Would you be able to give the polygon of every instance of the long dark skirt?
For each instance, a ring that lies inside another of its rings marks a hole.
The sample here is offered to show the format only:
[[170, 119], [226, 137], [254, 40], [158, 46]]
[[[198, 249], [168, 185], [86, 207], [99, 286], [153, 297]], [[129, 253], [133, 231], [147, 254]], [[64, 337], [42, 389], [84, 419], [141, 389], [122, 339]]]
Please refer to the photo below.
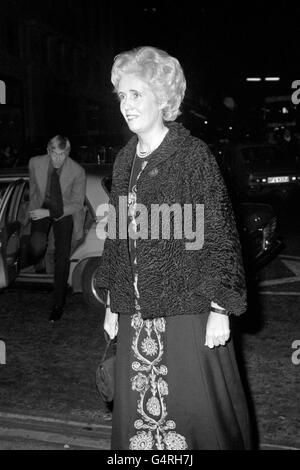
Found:
[[207, 315], [182, 315], [148, 321], [143, 321], [138, 311], [134, 316], [120, 315], [117, 352], [116, 391], [113, 411], [112, 450], [156, 450], [247, 449], [251, 448], [249, 417], [244, 393], [237, 366], [232, 340], [225, 345], [210, 349], [204, 345]]

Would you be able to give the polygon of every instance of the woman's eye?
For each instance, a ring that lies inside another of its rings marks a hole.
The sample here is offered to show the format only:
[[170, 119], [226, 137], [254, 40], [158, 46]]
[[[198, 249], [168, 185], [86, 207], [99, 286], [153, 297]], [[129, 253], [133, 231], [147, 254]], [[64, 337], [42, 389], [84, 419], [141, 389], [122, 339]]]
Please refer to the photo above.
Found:
[[142, 96], [141, 95], [139, 92], [135, 91], [134, 93], [133, 91], [133, 98], [135, 99], [137, 99]]
[[124, 100], [124, 95], [120, 94], [118, 96], [120, 102]]

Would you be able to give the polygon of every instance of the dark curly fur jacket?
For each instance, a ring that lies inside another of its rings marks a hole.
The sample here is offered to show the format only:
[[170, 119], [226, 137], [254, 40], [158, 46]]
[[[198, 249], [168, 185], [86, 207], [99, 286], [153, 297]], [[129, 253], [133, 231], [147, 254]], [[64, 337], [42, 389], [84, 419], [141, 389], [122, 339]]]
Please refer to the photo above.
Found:
[[[246, 298], [245, 281], [239, 239], [229, 198], [217, 164], [208, 147], [204, 142], [194, 137], [179, 123], [167, 123], [169, 131], [159, 148], [153, 153], [145, 170], [141, 175], [137, 185], [138, 203], [145, 204], [150, 215], [151, 204], [204, 204], [204, 246], [198, 250], [185, 250], [185, 239], [155, 240], [137, 239], [137, 252], [139, 279], [138, 284], [142, 317], [146, 319], [162, 316], [170, 316], [184, 314], [199, 314], [209, 312], [212, 300], [233, 314], [240, 315], [246, 310]], [[104, 293], [107, 288], [110, 292], [111, 311], [122, 314], [134, 314], [134, 297], [133, 280], [127, 240], [118, 238], [117, 228], [117, 240], [107, 238], [96, 276], [98, 288]], [[110, 204], [118, 208], [118, 196], [127, 196], [132, 164], [136, 149], [137, 139], [135, 135], [119, 153], [115, 161]]]

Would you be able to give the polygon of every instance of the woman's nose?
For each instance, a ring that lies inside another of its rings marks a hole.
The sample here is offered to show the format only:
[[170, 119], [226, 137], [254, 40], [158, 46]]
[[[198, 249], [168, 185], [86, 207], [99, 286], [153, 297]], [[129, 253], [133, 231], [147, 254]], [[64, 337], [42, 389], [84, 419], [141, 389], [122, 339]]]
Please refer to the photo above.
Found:
[[126, 97], [128, 98], [124, 98], [123, 102], [123, 106], [124, 110], [127, 110], [132, 108], [132, 99], [131, 101], [130, 97]]

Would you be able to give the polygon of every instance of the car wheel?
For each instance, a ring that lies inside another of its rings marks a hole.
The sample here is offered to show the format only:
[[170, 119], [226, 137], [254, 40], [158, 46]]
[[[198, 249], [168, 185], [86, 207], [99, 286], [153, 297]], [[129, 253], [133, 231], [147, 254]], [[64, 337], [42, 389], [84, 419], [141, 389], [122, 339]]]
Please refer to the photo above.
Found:
[[96, 287], [95, 282], [96, 271], [99, 265], [99, 261], [96, 257], [88, 260], [83, 270], [82, 275], [82, 284], [83, 296], [86, 303], [92, 308], [97, 310], [104, 305], [103, 301], [100, 297]]

